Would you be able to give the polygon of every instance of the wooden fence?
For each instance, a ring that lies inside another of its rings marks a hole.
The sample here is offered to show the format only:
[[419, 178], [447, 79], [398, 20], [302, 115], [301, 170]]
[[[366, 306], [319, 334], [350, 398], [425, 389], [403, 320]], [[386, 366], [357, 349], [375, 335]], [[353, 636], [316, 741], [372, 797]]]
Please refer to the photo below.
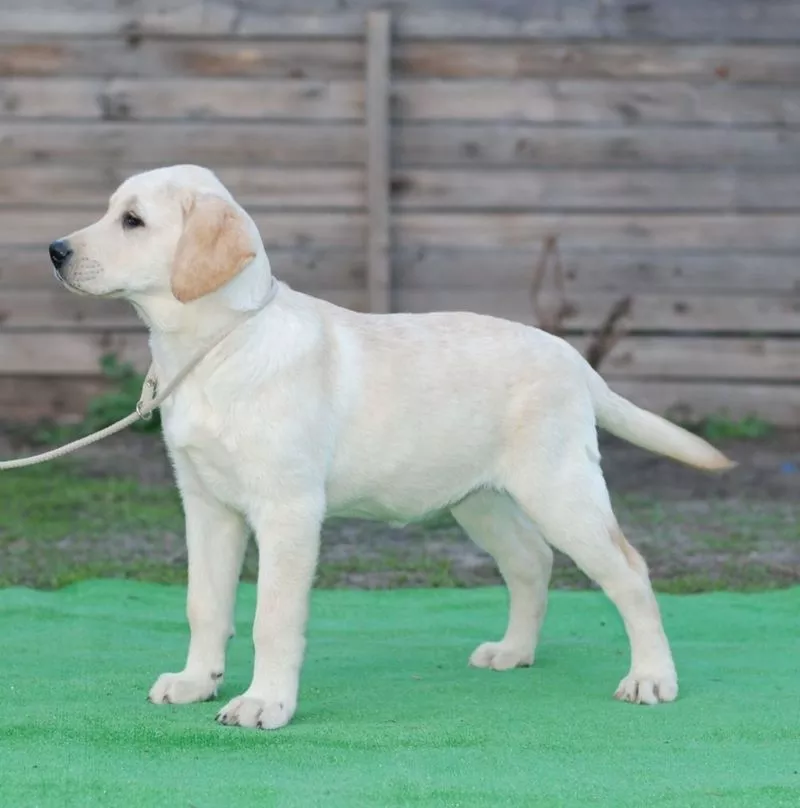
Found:
[[383, 15], [370, 0], [267, 0], [196, 2], [185, 0], [5, 0], [0, 15], [0, 418], [76, 413], [100, 387], [99, 358], [112, 351], [144, 368], [148, 350], [138, 322], [127, 305], [70, 296], [52, 281], [45, 249], [50, 240], [97, 218], [115, 186], [133, 171], [176, 162], [197, 162], [214, 168], [258, 222], [276, 274], [295, 287], [356, 309], [408, 311], [468, 309], [542, 324], [592, 352], [614, 387], [646, 406], [688, 417], [726, 410], [733, 418], [753, 413], [783, 424], [800, 425], [800, 3], [784, 0], [607, 0], [599, 4], [573, 0], [399, 0]]

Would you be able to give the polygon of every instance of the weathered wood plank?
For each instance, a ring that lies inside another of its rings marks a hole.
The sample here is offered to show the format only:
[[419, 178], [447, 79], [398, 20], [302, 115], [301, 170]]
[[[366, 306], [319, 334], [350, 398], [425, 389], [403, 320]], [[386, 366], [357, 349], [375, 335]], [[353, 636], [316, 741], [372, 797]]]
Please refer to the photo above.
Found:
[[103, 332], [73, 333], [11, 333], [0, 331], [0, 375], [25, 376], [84, 376], [99, 375], [100, 360], [104, 355], [112, 353], [117, 355], [121, 361], [130, 362], [141, 371], [145, 371], [149, 365], [150, 357], [145, 331], [129, 333]]
[[[329, 290], [364, 289], [366, 281], [365, 257], [364, 250], [359, 248], [283, 249], [276, 248], [269, 251], [270, 264], [275, 275], [299, 291], [314, 293], [318, 289]], [[41, 246], [37, 248], [0, 247], [0, 310], [3, 306], [3, 295], [10, 291], [45, 289], [50, 290], [56, 288], [46, 248]]]
[[88, 377], [28, 376], [0, 376], [0, 414], [4, 420], [23, 423], [34, 423], [42, 419], [74, 421], [85, 412], [90, 400], [108, 389], [109, 385], [106, 380], [93, 375]]
[[[473, 3], [466, 9], [462, 0], [397, 0], [392, 3], [400, 35], [427, 38], [559, 38], [568, 37], [701, 40], [706, 39], [797, 40], [800, 14], [792, 0], [773, 0], [767, 3], [750, 0], [651, 0], [646, 4], [632, 4], [627, 0], [610, 0], [598, 5], [579, 0], [507, 0], [488, 11]], [[285, 0], [255, 0], [244, 7], [230, 0], [222, 0], [211, 5], [182, 0], [145, 0], [113, 7], [104, 0], [84, 0], [69, 7], [59, 0], [40, 1], [34, 9], [23, 0], [6, 0], [3, 16], [3, 29], [10, 33], [104, 34], [125, 32], [184, 35], [236, 33], [240, 35], [357, 36], [364, 32], [364, 10], [384, 6], [383, 0], [293, 0], [289, 14]]]
[[[592, 251], [562, 250], [560, 254], [566, 286], [584, 291], [693, 293], [712, 292], [727, 294], [764, 293], [799, 293], [800, 289], [796, 254], [746, 253], [742, 252], [688, 253], [665, 250], [612, 253]], [[402, 250], [396, 259], [399, 284], [420, 288], [486, 287], [523, 288], [532, 281], [534, 270], [540, 259], [540, 250], [485, 250], [451, 249]]]
[[666, 39], [689, 40], [774, 40], [797, 41], [800, 28], [800, 12], [791, 0], [773, 0], [761, 3], [756, 0], [651, 0], [646, 3], [632, 3], [628, 0], [612, 0], [596, 4], [563, 0], [559, 3], [518, 0], [511, 5], [495, 6], [485, 5], [493, 11], [463, 8], [463, 0], [452, 0], [449, 5], [437, 1], [437, 10], [398, 13], [398, 29], [401, 36], [416, 38], [516, 39], [521, 38], [616, 38], [638, 40]]
[[142, 323], [129, 303], [123, 300], [105, 300], [76, 295], [61, 288], [53, 281], [48, 289], [2, 291], [0, 298], [0, 328], [8, 330], [16, 328], [54, 330], [67, 328], [97, 330], [107, 329], [128, 330], [141, 330]]
[[359, 78], [363, 72], [364, 46], [360, 40], [248, 40], [237, 38], [221, 39], [204, 37], [189, 39], [158, 39], [129, 37], [99, 37], [9, 36], [0, 32], [0, 77], [110, 77], [142, 78], [183, 76], [197, 78], [241, 77], [326, 80]]
[[620, 127], [596, 128], [569, 126], [538, 126], [534, 124], [512, 124], [496, 121], [483, 124], [418, 124], [401, 121], [394, 131], [399, 166], [432, 166], [586, 168], [626, 168], [659, 167], [669, 168], [754, 167], [795, 167], [800, 159], [800, 131], [784, 128], [755, 130], [724, 128], [686, 128]]
[[[254, 218], [268, 248], [320, 249], [330, 247], [363, 247], [366, 243], [366, 227], [363, 213], [316, 213], [310, 212], [288, 213], [273, 212], [256, 214]], [[61, 210], [43, 209], [0, 209], [0, 244], [9, 247], [27, 246], [44, 248], [54, 239], [86, 226], [99, 217], [105, 209], [104, 205], [81, 210], [70, 208]]]
[[[273, 123], [214, 123], [192, 122], [156, 123], [91, 121], [46, 123], [16, 122], [0, 122], [0, 166], [16, 166], [26, 162], [54, 165], [64, 163], [131, 171], [154, 166], [188, 162], [215, 167], [270, 164], [311, 166], [326, 165], [362, 166], [365, 147], [364, 127], [361, 123], [345, 124], [318, 122], [313, 124]], [[765, 143], [764, 154], [775, 154], [774, 150]]]
[[[778, 45], [684, 44], [604, 42], [491, 42], [399, 40], [392, 56], [393, 73], [400, 78], [587, 79], [670, 79], [711, 81], [800, 83], [800, 57], [796, 48]], [[0, 77], [139, 77], [183, 76], [199, 78], [240, 77], [331, 80], [356, 78], [362, 74], [365, 57], [362, 40], [208, 38], [177, 39], [171, 38], [12, 36], [0, 34]]]
[[645, 408], [684, 422], [696, 422], [710, 414], [723, 415], [736, 420], [756, 415], [776, 425], [794, 427], [800, 424], [800, 385], [738, 384], [725, 383], [657, 382], [626, 380], [616, 380], [613, 385], [615, 391]]
[[[796, 339], [729, 338], [699, 337], [652, 337], [635, 336], [622, 338], [603, 360], [600, 370], [604, 377], [610, 380], [623, 379], [644, 379], [723, 380], [800, 381], [800, 342]], [[569, 338], [570, 342], [583, 353], [588, 342], [587, 338]]]
[[800, 233], [796, 216], [780, 214], [718, 215], [550, 215], [501, 213], [491, 214], [437, 214], [400, 213], [395, 218], [396, 243], [401, 247], [434, 247], [525, 248], [540, 249], [543, 239], [555, 235], [564, 249], [626, 250], [631, 249], [718, 250], [787, 251], [800, 249]]
[[[587, 292], [571, 289], [562, 297], [555, 293], [540, 302], [541, 307], [553, 312], [561, 311], [561, 328], [566, 332], [593, 331], [603, 323], [614, 305], [624, 298], [630, 297], [630, 314], [620, 321], [620, 327], [633, 333], [662, 332], [782, 333], [800, 334], [800, 294], [788, 296], [749, 296], [681, 294], [639, 294]], [[538, 325], [527, 286], [522, 288], [448, 289], [416, 289], [400, 288], [395, 291], [395, 307], [397, 311], [418, 312], [446, 310], [475, 312]]]
[[[239, 202], [246, 206], [287, 209], [300, 208], [327, 209], [333, 208], [364, 209], [366, 195], [364, 170], [357, 168], [335, 168], [331, 169], [223, 167], [216, 172], [221, 180], [233, 191]], [[7, 205], [49, 204], [88, 207], [104, 207], [110, 195], [132, 172], [126, 168], [57, 165], [53, 166], [23, 166], [4, 168], [0, 174], [0, 200]]]
[[531, 210], [629, 210], [637, 212], [695, 210], [796, 210], [800, 208], [800, 174], [751, 172], [601, 171], [524, 171], [519, 169], [496, 171], [420, 170], [395, 171], [392, 182], [394, 204], [401, 210]]
[[[560, 250], [560, 256], [566, 289], [630, 294], [667, 292], [681, 294], [712, 292], [724, 294], [800, 294], [800, 255], [744, 252], [685, 253], [668, 250], [606, 253], [594, 251]], [[393, 257], [396, 286], [424, 290], [462, 288], [479, 289], [488, 287], [522, 289], [530, 285], [540, 258], [540, 249], [505, 250], [468, 248], [410, 248], [397, 251]]]
[[794, 83], [800, 81], [800, 52], [794, 47], [776, 45], [686, 44], [603, 42], [531, 42], [401, 41], [396, 46], [393, 59], [393, 72], [401, 78], [496, 79], [639, 79], [677, 79], [687, 81], [710, 81]]
[[791, 0], [770, 0], [763, 2], [752, 0], [653, 0], [640, 4], [633, 4], [628, 0], [612, 0], [598, 9], [607, 36], [621, 36], [639, 39], [653, 38], [702, 39], [718, 40], [723, 39], [796, 39], [800, 30], [800, 8]]
[[[517, 80], [500, 83], [492, 81], [397, 81], [394, 91], [393, 116], [406, 120], [459, 120], [599, 124], [751, 124], [783, 126], [800, 124], [800, 89], [726, 84], [692, 85], [684, 82], [608, 81], [556, 81]], [[363, 85], [354, 81], [338, 81], [219, 79], [50, 79], [14, 78], [0, 80], [0, 112], [5, 119], [53, 118], [122, 120], [177, 119], [262, 119], [357, 120], [363, 117]]]
[[254, 119], [361, 120], [363, 116], [363, 85], [357, 81], [322, 81], [294, 80], [278, 81], [187, 79], [174, 78], [154, 79], [62, 79], [11, 78], [0, 80], [0, 117], [8, 119], [26, 119], [51, 118], [121, 120], [178, 119]]
[[389, 111], [390, 67], [390, 15], [386, 12], [369, 12], [367, 22], [366, 111], [367, 143], [367, 291], [370, 312], [385, 313], [391, 311], [391, 272], [389, 260], [390, 238], [390, 154]]
[[476, 120], [597, 124], [657, 124], [661, 123], [795, 125], [800, 123], [800, 91], [792, 87], [762, 87], [721, 83], [694, 85], [685, 82], [609, 81], [570, 80], [558, 81], [517, 80], [502, 82], [472, 80], [458, 81], [432, 80], [427, 82], [398, 82], [395, 91], [395, 113], [398, 118], [409, 120]]
[[[718, 128], [593, 128], [502, 124], [403, 124], [393, 128], [393, 159], [398, 167], [479, 167], [604, 168], [723, 168], [796, 169], [800, 162], [800, 130], [778, 128], [757, 130]], [[124, 170], [189, 161], [214, 167], [251, 165], [362, 166], [366, 143], [363, 125], [318, 122], [313, 124], [188, 122], [153, 123], [89, 121], [48, 123], [17, 121], [0, 122], [0, 166], [13, 167], [25, 163], [84, 165]]]

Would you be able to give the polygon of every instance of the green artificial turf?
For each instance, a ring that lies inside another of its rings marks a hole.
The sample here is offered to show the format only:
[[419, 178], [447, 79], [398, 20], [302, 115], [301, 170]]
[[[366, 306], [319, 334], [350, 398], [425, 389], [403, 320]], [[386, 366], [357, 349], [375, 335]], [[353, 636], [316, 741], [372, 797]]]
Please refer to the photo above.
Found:
[[[316, 592], [298, 715], [287, 729], [269, 733], [218, 726], [213, 719], [219, 703], [156, 708], [144, 700], [157, 673], [181, 668], [186, 638], [182, 587], [96, 580], [51, 593], [18, 588], [0, 591], [0, 690], [0, 806], [58, 806], [240, 808], [251, 806], [607, 806], [636, 808], [800, 806], [800, 650], [798, 646], [799, 588], [762, 594], [714, 594], [660, 598], [681, 676], [682, 696], [675, 704], [649, 708], [617, 703], [610, 697], [628, 662], [627, 644], [614, 608], [598, 593], [554, 593], [535, 667], [499, 674], [466, 667], [471, 647], [503, 630], [505, 595], [500, 589]], [[243, 586], [223, 700], [248, 686], [251, 657], [249, 626], [255, 590]]]

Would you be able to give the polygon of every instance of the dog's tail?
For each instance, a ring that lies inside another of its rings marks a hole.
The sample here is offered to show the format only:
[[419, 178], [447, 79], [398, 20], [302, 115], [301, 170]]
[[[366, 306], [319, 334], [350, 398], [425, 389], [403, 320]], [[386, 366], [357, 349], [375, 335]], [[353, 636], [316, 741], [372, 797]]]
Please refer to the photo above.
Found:
[[650, 451], [669, 457], [693, 467], [711, 471], [721, 471], [736, 467], [736, 463], [699, 437], [655, 414], [639, 407], [611, 390], [601, 376], [587, 365], [590, 391], [598, 424], [616, 436]]

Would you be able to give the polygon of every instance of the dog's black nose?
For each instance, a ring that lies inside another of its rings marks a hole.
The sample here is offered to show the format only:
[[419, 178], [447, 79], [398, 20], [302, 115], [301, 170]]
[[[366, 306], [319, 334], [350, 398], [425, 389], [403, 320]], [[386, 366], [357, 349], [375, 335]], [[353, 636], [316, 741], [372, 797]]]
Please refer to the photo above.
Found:
[[73, 252], [66, 240], [57, 240], [50, 244], [49, 249], [49, 254], [53, 265], [56, 271], [60, 271], [72, 256]]

